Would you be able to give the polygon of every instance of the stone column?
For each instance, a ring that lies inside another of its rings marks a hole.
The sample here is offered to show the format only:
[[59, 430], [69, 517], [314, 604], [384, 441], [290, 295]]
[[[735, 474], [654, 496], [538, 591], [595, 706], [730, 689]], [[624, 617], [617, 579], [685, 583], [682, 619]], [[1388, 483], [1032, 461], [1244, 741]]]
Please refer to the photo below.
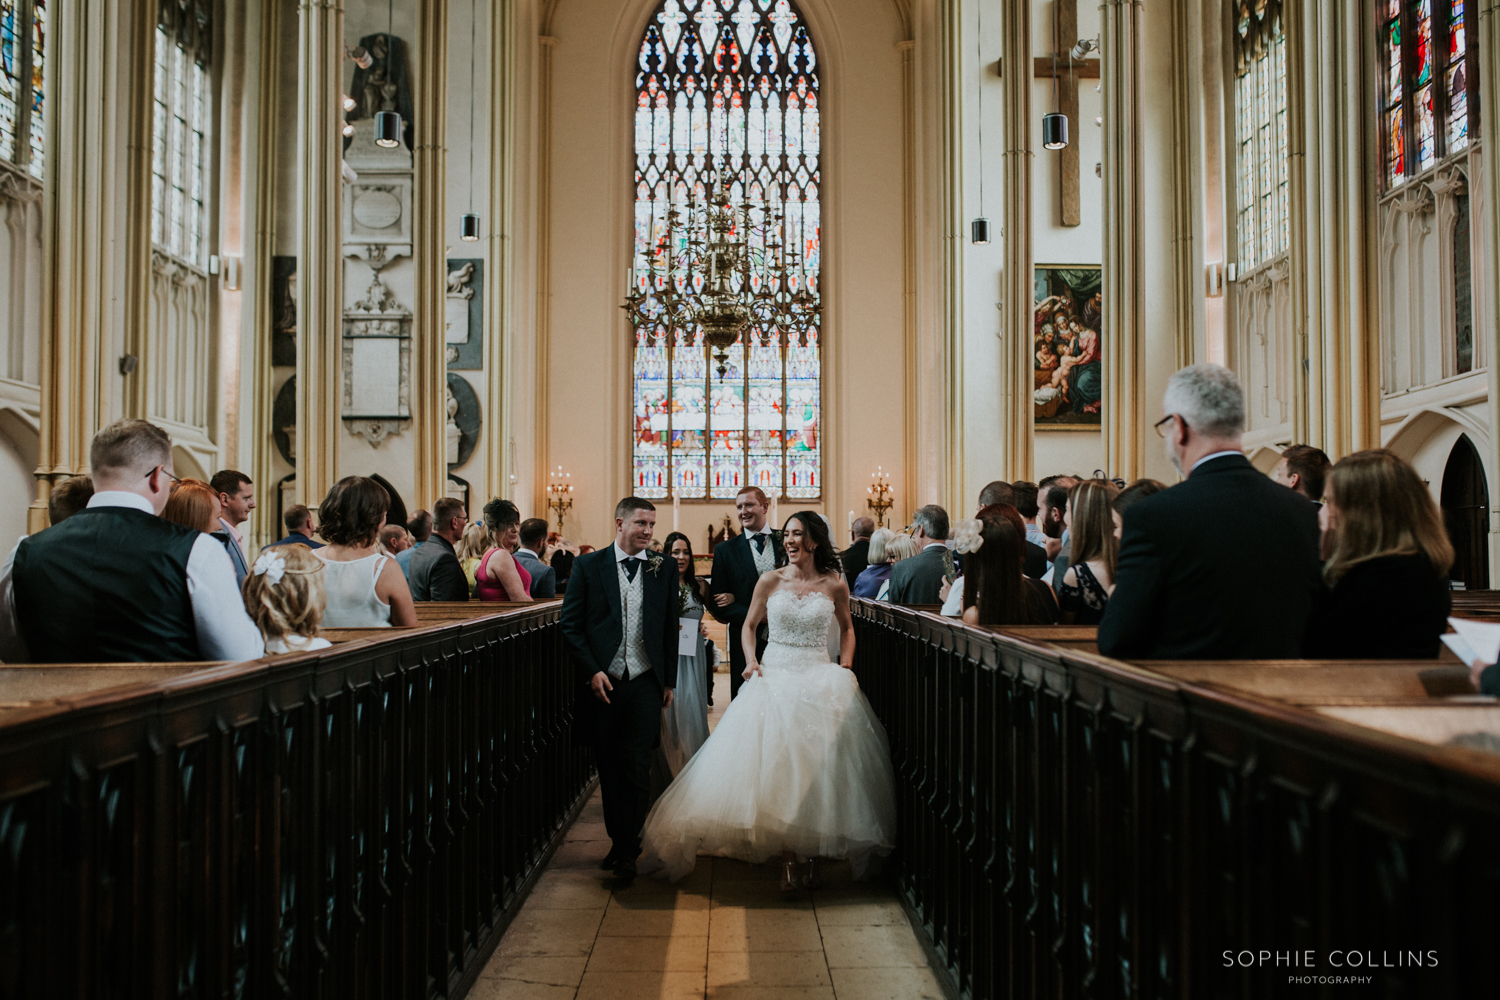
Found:
[[253, 387], [249, 415], [251, 433], [251, 475], [258, 488], [258, 506], [251, 516], [249, 540], [252, 552], [281, 536], [274, 499], [277, 489], [273, 417], [275, 385], [273, 380], [270, 287], [276, 234], [277, 168], [282, 152], [275, 109], [279, 107], [284, 88], [281, 78], [281, 4], [266, 1], [260, 5], [258, 83], [255, 115], [256, 127], [253, 234], [247, 244], [241, 286], [249, 297], [247, 313], [253, 371], [247, 383]]
[[[1482, 194], [1471, 203], [1478, 203], [1483, 252], [1484, 315], [1476, 318], [1476, 328], [1483, 330], [1486, 361], [1494, 373], [1500, 354], [1500, 324], [1494, 303], [1500, 288], [1500, 226], [1497, 222], [1497, 207], [1500, 203], [1500, 173], [1492, 163], [1486, 147], [1482, 163]], [[1482, 0], [1478, 5], [1477, 30], [1469, 44], [1478, 44], [1481, 84], [1480, 112], [1485, 115], [1486, 143], [1495, 143], [1496, 109], [1500, 109], [1500, 0]], [[1490, 517], [1489, 556], [1492, 578], [1500, 567], [1500, 492], [1497, 488], [1497, 472], [1500, 468], [1500, 395], [1492, 373], [1487, 402], [1490, 437], [1489, 467], [1490, 471]]]
[[[487, 496], [511, 497], [512, 456], [510, 442], [513, 431], [506, 385], [511, 375], [513, 328], [511, 299], [514, 276], [512, 253], [513, 200], [516, 172], [516, 121], [515, 72], [516, 4], [510, 0], [502, 0], [490, 8], [490, 162], [489, 219], [485, 219], [490, 277], [487, 282], [485, 330], [488, 365], [484, 437], [486, 452]], [[535, 382], [545, 387], [545, 378]]]
[[299, 193], [296, 473], [301, 500], [315, 509], [336, 480], [341, 414], [342, 303], [341, 160], [343, 33], [343, 0], [302, 0], [299, 4], [298, 133], [300, 138]]
[[414, 90], [415, 111], [413, 236], [415, 277], [412, 341], [413, 365], [412, 426], [415, 437], [415, 505], [427, 509], [447, 492], [445, 310], [446, 276], [446, 153], [444, 142], [446, 117], [447, 5], [443, 0], [420, 0], [418, 7], [417, 42], [419, 52]]
[[[46, 505], [53, 481], [89, 470], [89, 447], [95, 432], [120, 414], [125, 393], [118, 358], [124, 351], [126, 325], [120, 303], [129, 263], [119, 249], [126, 241], [125, 219], [130, 206], [116, 180], [130, 163], [131, 111], [152, 94], [139, 91], [147, 77], [144, 67], [121, 66], [120, 38], [131, 37], [143, 4], [79, 0], [53, 7], [49, 76], [50, 98], [44, 202], [44, 295], [41, 357], [40, 430], [37, 498], [28, 510], [28, 530], [37, 532], [48, 525]], [[138, 57], [138, 45], [123, 50], [127, 60]], [[132, 81], [132, 87], [113, 86], [120, 78]]]
[[[1004, 166], [1005, 185], [1002, 230], [991, 238], [1003, 238], [1005, 250], [1002, 292], [1000, 428], [1005, 460], [1003, 478], [1012, 481], [1032, 479], [1034, 462], [1034, 409], [1032, 404], [1033, 368], [1031, 363], [1034, 272], [1033, 199], [1034, 138], [1041, 122], [1033, 117], [1032, 96], [1033, 59], [1032, 48], [1032, 0], [1010, 0], [1005, 9], [1005, 48], [1001, 68], [1005, 93]], [[1079, 141], [1080, 125], [1070, 121], [1074, 142]], [[980, 86], [988, 78], [989, 68], [980, 66]]]
[[138, 0], [130, 37], [130, 57], [135, 67], [133, 78], [138, 82], [129, 104], [127, 171], [125, 311], [129, 319], [125, 329], [125, 352], [139, 359], [134, 373], [124, 378], [124, 415], [149, 419], [147, 388], [151, 381], [149, 362], [153, 355], [150, 339], [152, 233], [151, 229], [155, 60], [155, 38], [158, 7], [156, 0]]

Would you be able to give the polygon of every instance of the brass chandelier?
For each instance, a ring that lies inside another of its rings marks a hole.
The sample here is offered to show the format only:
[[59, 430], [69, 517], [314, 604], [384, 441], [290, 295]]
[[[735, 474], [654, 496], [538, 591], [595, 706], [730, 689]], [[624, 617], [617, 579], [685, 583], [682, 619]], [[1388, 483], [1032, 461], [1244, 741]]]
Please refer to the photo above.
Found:
[[[644, 330], [648, 346], [664, 337], [670, 346], [681, 335], [688, 343], [699, 329], [708, 348], [712, 350], [720, 380], [727, 374], [728, 349], [742, 338], [756, 337], [766, 347], [774, 341], [785, 348], [794, 339], [803, 347], [820, 324], [821, 302], [801, 255], [785, 245], [785, 214], [733, 203], [721, 176], [714, 184], [705, 206], [689, 199], [684, 210], [672, 204], [662, 221], [663, 231], [653, 247], [643, 273], [633, 266], [629, 274], [630, 290], [623, 305], [634, 335]], [[650, 232], [657, 232], [657, 220], [653, 214]]]

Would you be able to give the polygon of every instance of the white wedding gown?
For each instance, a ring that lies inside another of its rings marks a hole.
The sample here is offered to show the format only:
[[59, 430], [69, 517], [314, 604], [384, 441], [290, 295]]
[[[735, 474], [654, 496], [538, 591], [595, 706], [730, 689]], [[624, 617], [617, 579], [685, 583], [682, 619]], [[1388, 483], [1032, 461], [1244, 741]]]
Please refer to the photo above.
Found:
[[644, 827], [642, 872], [662, 870], [675, 881], [693, 870], [699, 852], [760, 863], [789, 849], [801, 856], [851, 860], [856, 877], [863, 874], [872, 855], [888, 853], [894, 845], [896, 818], [894, 776], [887, 737], [852, 672], [829, 660], [828, 637], [835, 610], [832, 600], [818, 591], [801, 598], [779, 589], [767, 601], [770, 640], [762, 660], [762, 674], [746, 681], [713, 732], [651, 809]]

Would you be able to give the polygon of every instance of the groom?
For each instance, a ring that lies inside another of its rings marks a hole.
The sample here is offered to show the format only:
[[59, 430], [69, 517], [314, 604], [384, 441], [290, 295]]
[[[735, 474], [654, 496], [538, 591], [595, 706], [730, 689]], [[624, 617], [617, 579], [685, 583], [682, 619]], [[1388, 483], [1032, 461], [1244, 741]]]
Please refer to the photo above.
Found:
[[659, 740], [662, 708], [671, 704], [677, 675], [677, 565], [647, 550], [655, 529], [655, 507], [645, 499], [626, 497], [615, 508], [616, 541], [608, 548], [578, 557], [572, 570], [560, 615], [561, 628], [570, 645], [580, 692], [574, 726], [595, 747], [606, 827], [613, 846], [601, 864], [623, 882], [635, 878], [640, 837], [649, 804], [651, 755]]
[[[709, 610], [721, 622], [727, 624], [731, 663], [730, 681], [731, 699], [737, 694], [743, 682], [742, 673], [747, 662], [741, 643], [742, 628], [747, 617], [755, 587], [760, 575], [787, 563], [780, 531], [767, 526], [768, 505], [766, 496], [758, 487], [748, 487], [740, 491], [736, 499], [737, 514], [744, 529], [740, 535], [715, 547], [712, 569], [712, 589], [714, 598], [727, 594], [731, 601], [726, 605], [715, 601]], [[767, 639], [764, 625], [757, 636], [757, 659], [763, 654]]]

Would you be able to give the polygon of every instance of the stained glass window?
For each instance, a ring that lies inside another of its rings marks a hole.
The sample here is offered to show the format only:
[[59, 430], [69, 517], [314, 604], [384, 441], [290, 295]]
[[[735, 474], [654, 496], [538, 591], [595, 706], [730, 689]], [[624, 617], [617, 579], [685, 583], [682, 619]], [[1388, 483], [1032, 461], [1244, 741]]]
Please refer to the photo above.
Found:
[[1381, 78], [1381, 132], [1386, 186], [1394, 187], [1432, 167], [1444, 157], [1466, 149], [1477, 122], [1477, 82], [1466, 0], [1386, 0], [1378, 5]]
[[156, 246], [197, 267], [205, 267], [207, 137], [211, 105], [208, 74], [189, 49], [178, 43], [165, 28], [158, 27], [156, 34], [155, 101], [153, 128], [152, 240]]
[[[799, 268], [791, 280], [816, 296], [821, 272], [819, 92], [815, 50], [799, 11], [789, 0], [664, 0], [647, 26], [639, 53], [635, 115], [635, 237], [631, 279], [649, 301], [666, 288], [664, 278], [647, 276], [668, 251], [706, 237], [702, 230], [669, 229], [668, 212], [703, 204], [716, 180], [723, 180], [732, 207], [754, 220], [780, 219], [783, 243], [795, 250]], [[819, 329], [780, 341], [747, 333], [731, 349], [721, 378], [698, 329], [664, 335], [643, 327], [636, 331], [634, 375], [634, 491], [649, 498], [731, 499], [746, 485], [760, 486], [770, 496], [813, 499], [821, 496], [821, 386]], [[703, 275], [694, 275], [681, 289], [690, 297], [702, 288]]]
[[27, 169], [37, 178], [41, 178], [44, 166], [43, 149], [45, 122], [43, 114], [46, 20], [46, 0], [0, 0], [0, 158]]
[[1289, 192], [1288, 185], [1286, 52], [1280, 3], [1272, 0], [1261, 7], [1239, 4], [1236, 26], [1237, 80], [1235, 85], [1237, 161], [1236, 180], [1238, 268], [1245, 272], [1276, 257], [1287, 248], [1289, 237]]

